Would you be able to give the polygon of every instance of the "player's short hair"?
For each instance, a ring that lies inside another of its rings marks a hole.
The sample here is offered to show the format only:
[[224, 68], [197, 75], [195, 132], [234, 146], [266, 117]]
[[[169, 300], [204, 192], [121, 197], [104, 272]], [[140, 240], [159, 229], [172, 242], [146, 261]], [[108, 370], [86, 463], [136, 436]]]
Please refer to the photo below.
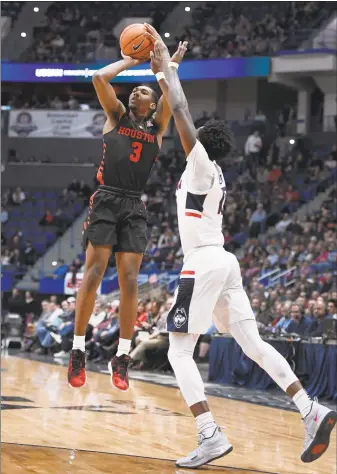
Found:
[[151, 91], [152, 101], [157, 104], [159, 100], [159, 98], [157, 92], [151, 87], [145, 84], [142, 85], [147, 88]]
[[157, 105], [159, 99], [158, 95], [154, 89], [150, 88], [152, 92], [152, 97], [153, 103], [154, 101]]
[[222, 120], [212, 120], [207, 121], [203, 127], [199, 129], [198, 134], [198, 138], [204, 147], [210, 158], [211, 159], [216, 159], [223, 158], [230, 152], [233, 147], [234, 141], [233, 135], [229, 128], [228, 124]]

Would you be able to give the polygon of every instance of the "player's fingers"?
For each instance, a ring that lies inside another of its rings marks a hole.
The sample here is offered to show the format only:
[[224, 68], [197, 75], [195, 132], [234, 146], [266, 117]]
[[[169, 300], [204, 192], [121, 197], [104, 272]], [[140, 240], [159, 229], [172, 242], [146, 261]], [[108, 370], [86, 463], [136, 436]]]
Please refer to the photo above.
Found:
[[156, 42], [155, 40], [154, 48], [155, 52], [159, 54], [161, 52], [163, 45], [162, 41], [158, 40]]
[[153, 32], [153, 33], [158, 35], [159, 37], [159, 34], [156, 29], [155, 29], [153, 25], [149, 24], [146, 23], [147, 27], [148, 25], [149, 30]]
[[149, 32], [145, 32], [144, 35], [145, 37], [149, 39], [154, 43], [157, 41], [157, 38], [156, 38], [151, 34]]
[[158, 42], [155, 42], [154, 47], [154, 55], [159, 55], [160, 53], [159, 49], [158, 48]]
[[153, 26], [149, 24], [145, 23], [144, 22], [145, 29], [154, 36], [160, 36]]

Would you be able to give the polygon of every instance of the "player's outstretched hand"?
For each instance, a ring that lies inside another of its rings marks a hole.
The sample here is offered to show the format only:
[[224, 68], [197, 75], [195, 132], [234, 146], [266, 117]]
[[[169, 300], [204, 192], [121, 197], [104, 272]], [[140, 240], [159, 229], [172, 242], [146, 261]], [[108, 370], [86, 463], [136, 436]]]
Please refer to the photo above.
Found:
[[187, 51], [188, 43], [187, 41], [183, 41], [185, 42], [180, 41], [179, 44], [177, 51], [173, 54], [171, 58], [171, 62], [175, 62], [179, 64], [180, 64], [183, 59], [186, 52]]
[[150, 51], [150, 65], [153, 73], [156, 74], [165, 70], [167, 66], [170, 61], [170, 57], [169, 52], [165, 44], [160, 40], [156, 40], [154, 44], [154, 51]]

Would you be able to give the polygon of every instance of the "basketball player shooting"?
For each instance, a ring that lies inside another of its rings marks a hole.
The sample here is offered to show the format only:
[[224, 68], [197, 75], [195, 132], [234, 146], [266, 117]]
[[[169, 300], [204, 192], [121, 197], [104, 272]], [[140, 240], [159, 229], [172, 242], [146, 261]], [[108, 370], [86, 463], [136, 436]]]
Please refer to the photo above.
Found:
[[194, 416], [199, 434], [198, 447], [184, 458], [177, 460], [177, 467], [197, 468], [231, 452], [233, 448], [214, 420], [205, 397], [203, 382], [193, 357], [194, 351], [199, 335], [205, 333], [213, 321], [220, 332], [230, 332], [247, 356], [260, 365], [281, 388], [291, 397], [301, 413], [306, 431], [302, 460], [307, 463], [317, 460], [328, 448], [331, 433], [337, 421], [337, 413], [310, 399], [287, 362], [276, 349], [261, 339], [249, 300], [243, 288], [239, 264], [235, 256], [223, 249], [224, 241], [222, 230], [222, 210], [226, 195], [226, 187], [222, 171], [214, 160], [225, 157], [231, 147], [231, 135], [225, 122], [212, 120], [196, 131], [188, 108], [188, 104], [178, 77], [178, 67], [170, 59], [167, 48], [155, 30], [147, 24], [146, 30], [156, 44], [151, 57], [151, 68], [156, 76], [163, 94], [169, 105], [187, 158], [187, 164], [176, 191], [179, 230], [184, 256], [184, 262], [173, 304], [168, 316], [167, 324], [170, 340], [168, 356], [183, 395]]
[[[144, 61], [127, 57], [123, 59], [105, 67], [94, 74], [93, 83], [100, 103], [106, 114], [106, 120], [103, 130], [103, 158], [97, 174], [97, 179], [100, 184], [98, 189], [90, 198], [88, 217], [84, 227], [84, 245], [86, 249], [86, 256], [84, 278], [76, 300], [76, 307], [74, 339], [68, 369], [68, 383], [75, 388], [82, 387], [86, 382], [85, 359], [85, 336], [88, 322], [93, 310], [97, 290], [102, 280], [112, 251], [115, 253], [120, 291], [120, 336], [117, 354], [109, 364], [112, 384], [120, 390], [127, 390], [129, 386], [128, 371], [129, 353], [137, 314], [138, 296], [137, 279], [144, 252], [147, 246], [147, 213], [141, 198], [142, 193], [160, 149], [163, 135], [172, 116], [164, 95], [158, 100], [157, 94], [152, 88], [141, 85], [134, 88], [129, 98], [128, 110], [118, 99], [110, 81], [120, 73]], [[178, 65], [182, 60], [186, 50], [186, 43], [181, 43], [171, 60]]]

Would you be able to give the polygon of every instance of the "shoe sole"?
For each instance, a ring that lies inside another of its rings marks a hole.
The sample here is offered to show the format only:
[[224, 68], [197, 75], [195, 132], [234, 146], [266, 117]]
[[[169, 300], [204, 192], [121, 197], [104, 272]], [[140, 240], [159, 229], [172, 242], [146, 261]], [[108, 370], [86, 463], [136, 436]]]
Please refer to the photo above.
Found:
[[68, 382], [69, 387], [71, 387], [73, 389], [80, 389], [86, 386], [87, 381], [87, 377], [86, 376], [85, 382], [84, 384], [78, 387], [75, 387], [70, 384], [70, 382]]
[[176, 461], [176, 466], [181, 468], [190, 469], [196, 469], [202, 466], [210, 463], [225, 456], [229, 454], [233, 451], [233, 446], [230, 446], [225, 452], [219, 455], [217, 455], [206, 461], [198, 464], [192, 465], [188, 465], [180, 464], [177, 462]]
[[113, 380], [112, 377], [113, 373], [111, 361], [108, 364], [108, 368], [110, 375], [110, 382], [112, 387], [116, 390], [123, 391], [121, 392], [126, 392], [129, 390], [129, 386], [126, 390], [122, 390], [117, 387], [113, 384]]
[[82, 385], [78, 387], [76, 387], [72, 386], [68, 381], [69, 388], [70, 387], [73, 389], [80, 389], [86, 386], [87, 380], [88, 379], [86, 379], [85, 383]]
[[305, 452], [302, 454], [301, 458], [302, 462], [307, 463], [313, 462], [323, 455], [328, 448], [330, 441], [330, 435], [335, 426], [337, 422], [337, 412], [331, 411], [324, 417], [322, 421], [312, 442]]

